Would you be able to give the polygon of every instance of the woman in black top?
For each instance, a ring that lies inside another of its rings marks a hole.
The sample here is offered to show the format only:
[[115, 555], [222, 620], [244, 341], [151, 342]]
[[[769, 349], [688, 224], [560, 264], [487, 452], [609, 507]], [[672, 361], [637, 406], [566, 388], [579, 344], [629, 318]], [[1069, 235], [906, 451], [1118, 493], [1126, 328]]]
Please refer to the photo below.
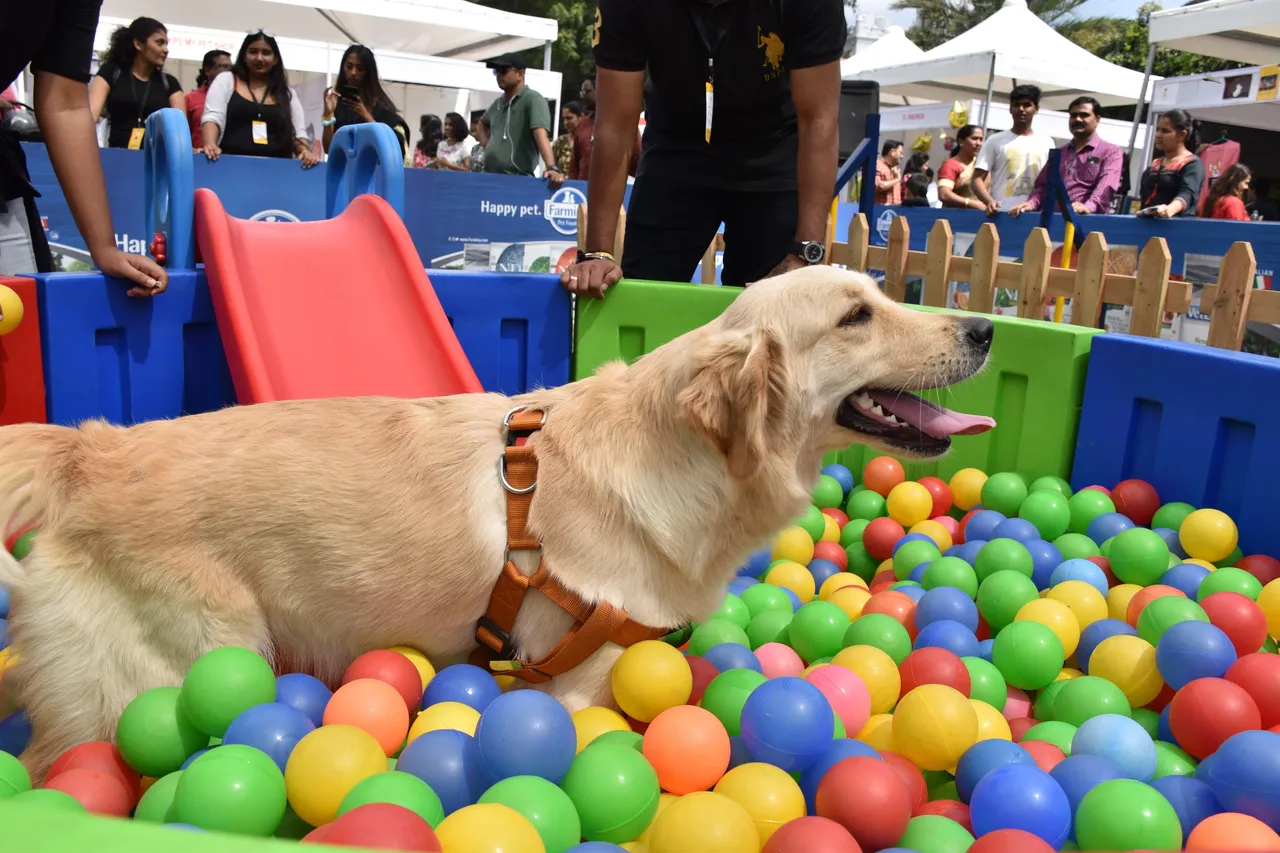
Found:
[[311, 147], [300, 100], [289, 86], [287, 75], [275, 37], [259, 29], [245, 37], [231, 71], [220, 75], [209, 85], [203, 118], [204, 153], [211, 160], [217, 160], [222, 153], [241, 155], [300, 159], [303, 168], [309, 168], [321, 160]]
[[168, 55], [167, 29], [160, 21], [146, 17], [139, 17], [126, 27], [117, 28], [111, 38], [107, 54], [90, 86], [90, 104], [95, 120], [105, 112], [109, 119], [108, 147], [138, 149], [142, 147], [145, 120], [153, 113], [168, 106], [183, 110], [185, 105], [182, 89], [177, 79], [162, 70]]
[[349, 125], [378, 122], [388, 125], [397, 132], [403, 157], [407, 153], [409, 132], [408, 126], [381, 85], [374, 54], [368, 47], [357, 44], [349, 46], [343, 55], [335, 87], [326, 91], [323, 118], [323, 141], [325, 152], [329, 151], [333, 135], [336, 130]]
[[1198, 196], [1205, 179], [1203, 162], [1190, 149], [1194, 147], [1194, 132], [1190, 115], [1185, 110], [1175, 109], [1160, 115], [1155, 132], [1155, 147], [1163, 155], [1155, 159], [1142, 175], [1140, 185], [1141, 208], [1156, 217], [1195, 216]]

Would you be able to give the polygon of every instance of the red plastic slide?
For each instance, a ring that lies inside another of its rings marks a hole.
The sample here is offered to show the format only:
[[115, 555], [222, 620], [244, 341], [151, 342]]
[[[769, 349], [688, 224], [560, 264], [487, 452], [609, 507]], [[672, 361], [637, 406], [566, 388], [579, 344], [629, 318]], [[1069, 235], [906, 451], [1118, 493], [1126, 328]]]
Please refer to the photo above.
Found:
[[303, 223], [277, 223], [243, 220], [229, 216], [211, 189], [195, 190], [195, 228], [237, 397], [242, 404], [280, 400], [373, 395], [419, 398], [483, 390], [450, 325], [402, 221], [386, 201], [371, 195], [357, 196], [341, 214], [329, 220]]

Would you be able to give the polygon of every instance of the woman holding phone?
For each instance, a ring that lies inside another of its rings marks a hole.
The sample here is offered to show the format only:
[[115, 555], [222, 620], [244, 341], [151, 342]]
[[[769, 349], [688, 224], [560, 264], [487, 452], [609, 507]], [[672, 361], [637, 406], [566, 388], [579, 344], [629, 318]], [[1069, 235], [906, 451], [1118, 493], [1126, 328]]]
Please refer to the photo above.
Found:
[[1191, 151], [1195, 147], [1194, 132], [1191, 116], [1183, 109], [1174, 109], [1159, 116], [1155, 131], [1155, 146], [1159, 155], [1142, 174], [1139, 195], [1142, 205], [1138, 215], [1166, 218], [1177, 216], [1196, 216], [1197, 200], [1205, 179], [1204, 163]]
[[403, 157], [408, 153], [409, 127], [381, 85], [375, 57], [370, 48], [355, 43], [344, 51], [335, 87], [326, 91], [323, 118], [323, 148], [328, 153], [335, 131], [349, 125], [378, 122], [386, 124], [397, 132]]

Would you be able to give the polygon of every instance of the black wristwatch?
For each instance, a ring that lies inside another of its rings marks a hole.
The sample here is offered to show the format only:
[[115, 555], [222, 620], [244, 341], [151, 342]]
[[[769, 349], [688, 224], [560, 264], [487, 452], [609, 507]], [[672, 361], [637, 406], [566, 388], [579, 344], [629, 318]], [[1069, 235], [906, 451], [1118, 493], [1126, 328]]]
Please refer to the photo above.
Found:
[[823, 263], [825, 259], [825, 248], [822, 243], [810, 241], [805, 242], [797, 242], [792, 246], [791, 253], [797, 255], [809, 265], [818, 265]]

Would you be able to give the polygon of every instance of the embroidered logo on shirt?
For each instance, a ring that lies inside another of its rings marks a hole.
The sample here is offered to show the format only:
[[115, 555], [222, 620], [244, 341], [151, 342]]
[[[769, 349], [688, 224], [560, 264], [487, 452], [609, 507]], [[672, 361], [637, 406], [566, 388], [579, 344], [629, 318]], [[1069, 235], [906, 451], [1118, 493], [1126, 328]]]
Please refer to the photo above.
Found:
[[765, 74], [765, 80], [773, 80], [781, 74], [785, 50], [785, 46], [781, 38], [775, 33], [764, 34], [762, 28], [758, 26], [758, 47], [763, 48], [765, 52], [763, 66], [772, 70]]
[[602, 20], [602, 14], [600, 8], [597, 7], [595, 15], [592, 42], [592, 46], [593, 48], [599, 45], [600, 39]]

